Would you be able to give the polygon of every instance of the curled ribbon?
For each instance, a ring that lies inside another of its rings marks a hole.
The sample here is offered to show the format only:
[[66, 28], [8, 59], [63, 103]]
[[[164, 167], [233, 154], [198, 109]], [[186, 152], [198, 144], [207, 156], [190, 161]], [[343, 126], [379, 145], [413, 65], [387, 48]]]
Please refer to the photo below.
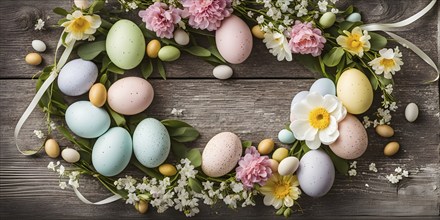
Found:
[[94, 203], [88, 200], [80, 193], [76, 187], [73, 187], [75, 193], [79, 199], [83, 202], [87, 204], [94, 205], [102, 205], [106, 204], [111, 203], [118, 200], [122, 198], [121, 196], [116, 194], [100, 201]]
[[393, 23], [382, 23], [384, 24], [377, 23], [367, 24], [359, 26], [364, 30], [371, 31], [383, 31], [403, 46], [411, 50], [416, 54], [436, 71], [437, 75], [435, 79], [425, 82], [430, 83], [437, 81], [439, 79], [440, 73], [438, 68], [434, 61], [424, 52], [418, 47], [409, 41], [389, 31], [402, 31], [401, 27], [407, 26], [411, 24], [419, 19], [427, 13], [433, 8], [437, 1], [438, 0], [432, 0], [427, 6], [417, 13], [410, 17], [406, 19], [399, 22]]

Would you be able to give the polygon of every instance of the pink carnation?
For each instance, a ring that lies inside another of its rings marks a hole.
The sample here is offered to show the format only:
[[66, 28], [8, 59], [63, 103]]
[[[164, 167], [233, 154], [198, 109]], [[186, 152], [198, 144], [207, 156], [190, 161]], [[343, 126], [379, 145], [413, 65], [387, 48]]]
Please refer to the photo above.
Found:
[[231, 4], [231, 0], [182, 0], [181, 2], [183, 6], [189, 14], [189, 25], [194, 28], [199, 29], [206, 29], [210, 31], [216, 30], [221, 25], [221, 21], [226, 17], [230, 16], [232, 12]]
[[236, 169], [236, 179], [241, 181], [246, 188], [253, 188], [253, 185], [256, 183], [262, 186], [269, 179], [272, 174], [272, 171], [270, 167], [270, 162], [268, 156], [260, 156], [259, 152], [252, 146], [246, 150], [245, 154], [238, 163], [240, 165]]
[[301, 21], [296, 21], [294, 26], [292, 28], [291, 34], [291, 38], [289, 44], [293, 53], [310, 54], [315, 57], [320, 55], [324, 47], [326, 40], [322, 35], [321, 30], [317, 28], [313, 28], [311, 22], [302, 23]]
[[175, 28], [175, 24], [181, 21], [181, 10], [171, 7], [170, 6], [169, 10], [167, 5], [159, 2], [155, 2], [154, 4], [150, 5], [147, 9], [143, 11], [139, 11], [139, 15], [142, 19], [142, 21], [146, 23], [146, 28], [151, 31], [155, 32], [158, 37], [165, 38], [173, 38], [173, 33]]

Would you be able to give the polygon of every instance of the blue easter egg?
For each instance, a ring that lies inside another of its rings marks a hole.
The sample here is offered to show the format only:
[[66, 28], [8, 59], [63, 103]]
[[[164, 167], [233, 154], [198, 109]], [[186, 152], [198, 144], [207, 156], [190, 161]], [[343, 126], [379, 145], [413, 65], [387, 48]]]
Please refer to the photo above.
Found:
[[110, 117], [104, 109], [94, 106], [91, 102], [87, 101], [79, 101], [70, 105], [67, 109], [65, 114], [65, 118], [67, 125], [72, 132], [77, 135], [84, 138], [95, 138], [100, 136], [108, 130], [110, 126]]
[[361, 15], [358, 13], [357, 12], [350, 14], [346, 19], [346, 21], [355, 22], [361, 21]]
[[278, 137], [279, 141], [283, 143], [284, 144], [291, 144], [296, 140], [293, 133], [290, 131], [286, 129], [281, 130], [278, 134]]
[[309, 92], [316, 92], [324, 96], [328, 94], [332, 95], [336, 95], [336, 88], [334, 82], [327, 78], [323, 78], [316, 80], [312, 85]]

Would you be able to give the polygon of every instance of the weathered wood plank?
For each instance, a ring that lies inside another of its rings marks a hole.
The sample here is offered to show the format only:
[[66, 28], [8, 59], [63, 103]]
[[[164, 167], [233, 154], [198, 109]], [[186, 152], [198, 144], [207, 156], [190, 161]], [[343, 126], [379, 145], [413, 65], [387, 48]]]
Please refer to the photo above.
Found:
[[[369, 130], [370, 143], [366, 154], [358, 160], [358, 176], [352, 177], [337, 176], [335, 184], [329, 194], [319, 199], [314, 199], [304, 196], [300, 201], [305, 213], [301, 216], [308, 217], [371, 216], [438, 216], [439, 189], [434, 188], [439, 186], [439, 126], [437, 114], [439, 110], [438, 85], [401, 86], [396, 92], [400, 107], [395, 115], [394, 126], [397, 134], [391, 139], [399, 141], [402, 145], [402, 150], [393, 158], [383, 157], [382, 148], [389, 140], [377, 136], [373, 131]], [[192, 146], [200, 148], [216, 133], [227, 130], [235, 132], [243, 139], [257, 141], [267, 137], [276, 138], [277, 132], [288, 119], [290, 100], [295, 93], [308, 88], [313, 80], [231, 80], [227, 81], [207, 80], [152, 80], [156, 95], [151, 108], [146, 111], [152, 116], [160, 118], [172, 117], [169, 113], [173, 107], [186, 109], [183, 119], [201, 131], [202, 137]], [[0, 101], [2, 110], [0, 176], [1, 205], [5, 216], [13, 216], [28, 217], [35, 216], [35, 198], [47, 208], [36, 216], [58, 218], [70, 216], [75, 218], [91, 216], [99, 217], [110, 216], [141, 217], [122, 202], [100, 207], [96, 207], [83, 204], [75, 198], [73, 192], [59, 189], [56, 175], [44, 168], [50, 160], [42, 154], [36, 157], [23, 157], [15, 149], [12, 134], [13, 127], [19, 116], [33, 95], [33, 82], [29, 80], [0, 80], [1, 96]], [[268, 218], [274, 213], [271, 208], [262, 206], [259, 199], [259, 208], [247, 208], [237, 212], [222, 207], [211, 209], [204, 206], [199, 217], [205, 219], [232, 217], [243, 217]], [[81, 189], [88, 197], [98, 200], [108, 194], [95, 179], [86, 178], [81, 180]], [[384, 176], [393, 172], [397, 166], [403, 166], [411, 172], [411, 178], [404, 180], [397, 188], [388, 183]], [[37, 111], [22, 134], [22, 144], [29, 144], [36, 140], [31, 131], [42, 123], [42, 114]], [[415, 123], [406, 122], [403, 115], [405, 103], [415, 102], [419, 105], [421, 114]], [[379, 170], [378, 174], [368, 171], [368, 165], [375, 161]], [[148, 217], [154, 217], [180, 216], [173, 210], [167, 216], [158, 215], [152, 210]], [[59, 208], [61, 202], [64, 207], [74, 207], [71, 209]], [[131, 168], [129, 172], [140, 174]], [[17, 171], [21, 169], [30, 169], [25, 171]]]

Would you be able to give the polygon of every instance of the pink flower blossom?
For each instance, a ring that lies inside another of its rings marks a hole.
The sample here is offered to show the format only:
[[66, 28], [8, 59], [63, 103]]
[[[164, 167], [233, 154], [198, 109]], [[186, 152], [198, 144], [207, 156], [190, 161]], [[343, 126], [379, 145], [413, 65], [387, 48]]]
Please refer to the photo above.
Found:
[[221, 25], [221, 21], [225, 18], [231, 15], [233, 10], [231, 7], [231, 0], [182, 0], [181, 2], [183, 6], [189, 14], [189, 25], [194, 28], [203, 30], [206, 29], [210, 31], [216, 30]]
[[245, 154], [238, 163], [240, 165], [236, 169], [236, 179], [241, 181], [246, 188], [253, 188], [253, 185], [256, 183], [262, 186], [269, 179], [272, 174], [272, 171], [270, 167], [270, 162], [268, 156], [261, 156], [254, 146], [247, 148]]
[[139, 15], [142, 19], [142, 21], [146, 23], [146, 28], [151, 31], [155, 32], [158, 37], [165, 38], [173, 38], [173, 33], [175, 28], [175, 24], [181, 21], [181, 10], [172, 7], [172, 5], [168, 10], [168, 7], [165, 3], [156, 2], [151, 5], [145, 10], [139, 11]]
[[291, 36], [289, 43], [293, 53], [310, 54], [315, 57], [320, 55], [324, 47], [326, 40], [322, 35], [321, 30], [317, 28], [313, 28], [311, 22], [307, 22], [303, 23], [300, 21], [296, 21], [294, 26], [292, 27]]

